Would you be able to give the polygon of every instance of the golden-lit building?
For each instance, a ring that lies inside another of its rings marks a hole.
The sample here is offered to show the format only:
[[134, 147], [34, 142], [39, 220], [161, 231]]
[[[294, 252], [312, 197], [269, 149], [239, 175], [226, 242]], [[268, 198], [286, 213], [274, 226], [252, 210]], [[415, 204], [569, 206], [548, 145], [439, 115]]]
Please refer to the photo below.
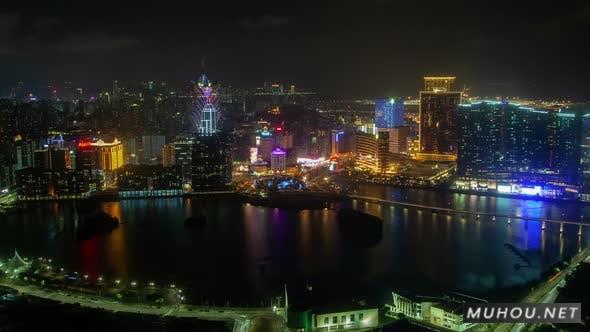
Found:
[[419, 124], [419, 151], [416, 157], [421, 160], [446, 161], [456, 160], [457, 152], [457, 116], [458, 106], [461, 102], [461, 92], [453, 91], [454, 85], [455, 77], [425, 77], [425, 91], [420, 91]]
[[453, 91], [455, 81], [456, 77], [451, 76], [431, 77], [424, 77], [424, 91], [431, 92], [446, 92]]
[[113, 142], [109, 143], [100, 140], [92, 144], [96, 151], [97, 155], [97, 165], [99, 170], [113, 171], [123, 166], [124, 165], [123, 144], [115, 138]]
[[377, 171], [378, 161], [378, 142], [375, 135], [357, 132], [355, 136], [355, 149], [354, 149], [356, 160], [356, 168], [361, 169], [373, 171]]
[[175, 159], [175, 145], [173, 144], [164, 144], [162, 147], [162, 163], [163, 167], [170, 167], [175, 165], [176, 164]]

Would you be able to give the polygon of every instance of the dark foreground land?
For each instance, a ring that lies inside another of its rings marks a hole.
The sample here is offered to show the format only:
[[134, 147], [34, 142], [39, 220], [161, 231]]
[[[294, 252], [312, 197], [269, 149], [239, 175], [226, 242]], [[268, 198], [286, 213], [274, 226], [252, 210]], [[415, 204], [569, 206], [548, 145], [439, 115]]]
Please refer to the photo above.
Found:
[[231, 331], [233, 327], [233, 322], [208, 321], [193, 319], [183, 319], [109, 312], [84, 308], [74, 305], [60, 304], [53, 302], [25, 296], [12, 296], [9, 291], [0, 288], [0, 332], [19, 331], [59, 331], [63, 332], [78, 331], [94, 331], [98, 332], [111, 331], [140, 331], [144, 332], [159, 331], [205, 331], [220, 332]]

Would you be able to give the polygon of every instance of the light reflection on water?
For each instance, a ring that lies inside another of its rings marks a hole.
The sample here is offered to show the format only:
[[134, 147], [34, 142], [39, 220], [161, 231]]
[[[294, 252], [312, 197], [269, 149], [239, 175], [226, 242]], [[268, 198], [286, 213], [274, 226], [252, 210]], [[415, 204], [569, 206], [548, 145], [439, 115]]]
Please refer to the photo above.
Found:
[[[577, 226], [566, 225], [564, 234], [560, 234], [558, 225], [550, 224], [542, 231], [540, 221], [514, 221], [509, 225], [503, 217], [496, 220], [483, 216], [478, 220], [472, 216], [451, 215], [352, 200], [351, 206], [383, 218], [383, 239], [371, 248], [357, 247], [340, 236], [334, 210], [292, 211], [246, 205], [229, 198], [198, 198], [191, 199], [170, 198], [100, 203], [102, 210], [120, 219], [121, 226], [108, 235], [98, 235], [86, 240], [77, 240], [75, 219], [82, 219], [73, 202], [33, 204], [27, 212], [0, 217], [0, 255], [7, 256], [15, 247], [28, 256], [50, 256], [66, 268], [96, 276], [100, 274], [124, 279], [173, 281], [194, 289], [193, 299], [215, 298], [221, 301], [241, 299], [251, 302], [281, 292], [284, 284], [313, 284], [314, 291], [348, 297], [367, 298], [388, 297], [392, 289], [421, 289], [438, 286], [477, 294], [496, 287], [512, 286], [537, 277], [555, 261], [569, 257], [589, 243], [590, 227], [585, 227], [583, 237], [577, 237]], [[532, 218], [576, 218], [582, 214], [590, 216], [589, 208], [578, 204], [520, 200], [495, 197], [478, 197], [471, 195], [438, 193], [433, 191], [392, 189], [382, 186], [366, 186], [359, 188], [359, 194], [461, 209], [521, 215]], [[505, 248], [504, 243], [511, 243], [531, 261], [533, 267], [514, 269], [519, 260]], [[207, 218], [207, 226], [201, 229], [186, 229], [183, 221], [191, 215], [204, 214]]]

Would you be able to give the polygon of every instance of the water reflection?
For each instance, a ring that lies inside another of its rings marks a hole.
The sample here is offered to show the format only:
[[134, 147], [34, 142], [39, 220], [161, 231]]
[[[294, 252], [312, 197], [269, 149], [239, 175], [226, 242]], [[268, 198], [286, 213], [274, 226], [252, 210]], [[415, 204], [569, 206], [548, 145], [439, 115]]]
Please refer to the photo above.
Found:
[[[558, 225], [550, 224], [542, 231], [540, 222], [515, 220], [510, 225], [504, 217], [494, 220], [483, 214], [479, 220], [473, 216], [457, 214], [451, 215], [352, 200], [349, 205], [383, 218], [383, 238], [377, 245], [366, 248], [352, 245], [340, 237], [335, 210], [291, 211], [247, 205], [228, 198], [209, 198], [187, 199], [167, 199], [131, 200], [101, 204], [101, 210], [120, 219], [122, 225], [110, 234], [97, 235], [81, 242], [75, 237], [76, 220], [84, 217], [71, 202], [33, 204], [26, 212], [0, 217], [0, 255], [6, 256], [16, 247], [28, 256], [51, 256], [67, 268], [95, 275], [101, 274], [141, 280], [154, 279], [169, 279], [181, 284], [190, 284], [197, 298], [255, 298], [281, 291], [284, 283], [309, 283], [331, 295], [351, 296], [361, 294], [366, 297], [389, 295], [392, 289], [421, 289], [427, 286], [449, 288], [474, 293], [521, 283], [538, 277], [543, 270], [559, 260], [567, 258], [588, 244], [589, 226], [585, 228], [581, 237], [577, 236], [577, 226], [567, 226], [561, 235]], [[358, 193], [460, 209], [524, 215], [530, 218], [552, 218], [590, 215], [586, 206], [458, 194], [443, 194], [431, 191], [403, 190], [377, 186], [362, 186]], [[532, 262], [532, 267], [515, 270], [516, 258], [506, 250], [504, 243], [511, 243]], [[206, 227], [189, 230], [184, 227], [185, 218], [202, 213], [207, 217]]]

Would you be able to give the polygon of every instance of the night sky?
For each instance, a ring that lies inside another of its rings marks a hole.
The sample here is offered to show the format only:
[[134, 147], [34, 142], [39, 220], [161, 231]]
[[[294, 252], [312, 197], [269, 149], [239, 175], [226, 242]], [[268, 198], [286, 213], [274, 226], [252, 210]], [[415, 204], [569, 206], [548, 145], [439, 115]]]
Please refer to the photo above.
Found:
[[70, 80], [89, 88], [109, 87], [112, 79], [129, 80], [165, 80], [177, 86], [197, 76], [204, 64], [210, 76], [225, 85], [252, 87], [274, 80], [329, 94], [354, 97], [372, 97], [382, 95], [416, 95], [424, 75], [452, 74], [458, 76], [459, 84], [469, 86], [473, 94], [589, 98], [590, 56], [588, 52], [590, 25], [590, 1], [460, 1], [389, 1], [385, 0], [343, 1], [284, 1], [258, 2], [196, 1], [186, 2], [166, 1], [78, 1], [21, 1], [3, 2], [0, 12], [0, 86], [12, 85], [19, 80], [40, 84]]

